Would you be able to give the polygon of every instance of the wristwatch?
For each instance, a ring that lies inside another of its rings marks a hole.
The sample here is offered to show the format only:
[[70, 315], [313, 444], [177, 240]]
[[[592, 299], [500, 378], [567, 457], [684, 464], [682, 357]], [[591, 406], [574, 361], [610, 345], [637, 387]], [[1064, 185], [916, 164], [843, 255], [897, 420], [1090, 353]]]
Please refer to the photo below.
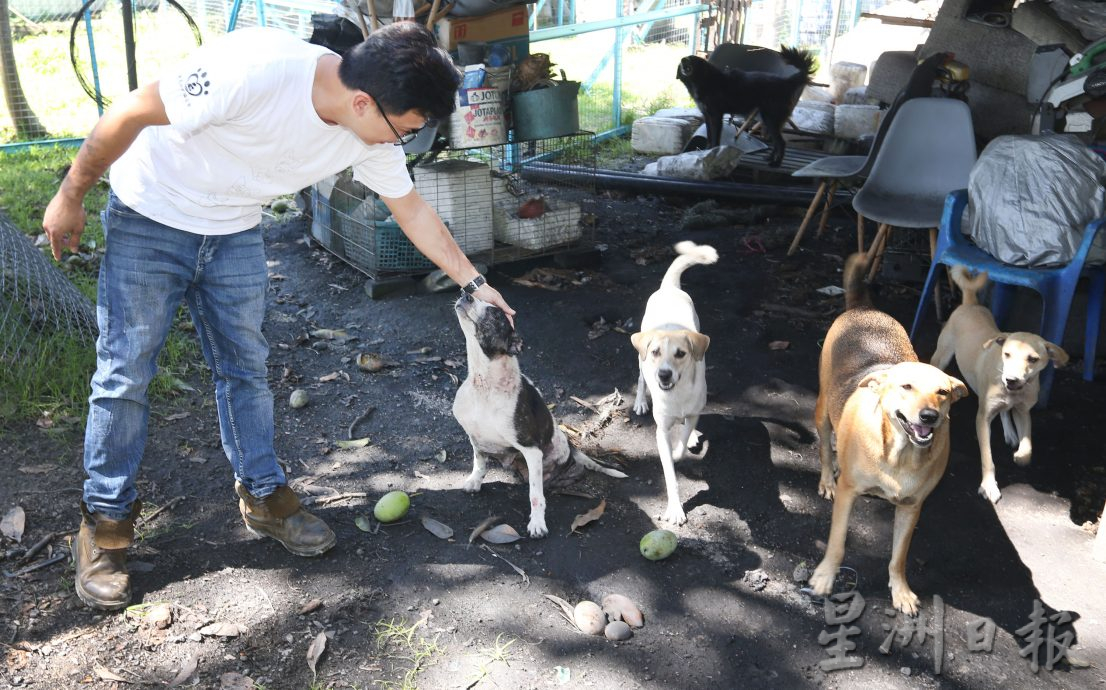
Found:
[[477, 291], [482, 286], [486, 284], [486, 280], [483, 275], [477, 274], [477, 276], [461, 287], [462, 291], [466, 294], [471, 295]]

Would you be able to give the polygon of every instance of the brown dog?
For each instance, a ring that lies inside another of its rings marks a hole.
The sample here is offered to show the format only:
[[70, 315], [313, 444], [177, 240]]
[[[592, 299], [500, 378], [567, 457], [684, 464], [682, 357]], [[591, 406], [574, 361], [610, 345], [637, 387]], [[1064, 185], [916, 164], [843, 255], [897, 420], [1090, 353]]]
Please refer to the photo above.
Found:
[[[872, 307], [863, 278], [867, 270], [866, 256], [858, 253], [850, 257], [845, 266], [846, 311], [835, 320], [825, 338], [819, 369], [819, 395], [814, 416], [820, 443], [821, 475], [818, 493], [834, 502], [827, 552], [809, 580], [815, 594], [829, 595], [843, 558], [849, 517], [857, 495], [866, 494], [881, 497], [896, 505], [889, 576], [893, 606], [908, 615], [916, 614], [918, 600], [905, 578], [906, 556], [922, 504], [944, 474], [950, 453], [948, 415], [951, 404], [969, 393], [965, 384], [930, 365], [920, 363], [902, 326], [890, 316]], [[832, 463], [831, 436], [836, 431], [839, 474], [835, 485]]]

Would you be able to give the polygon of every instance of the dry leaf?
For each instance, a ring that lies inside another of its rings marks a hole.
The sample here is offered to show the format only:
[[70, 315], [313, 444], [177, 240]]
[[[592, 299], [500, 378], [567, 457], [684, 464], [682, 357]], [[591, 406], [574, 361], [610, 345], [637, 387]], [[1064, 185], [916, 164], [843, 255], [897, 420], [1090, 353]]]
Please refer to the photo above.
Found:
[[560, 607], [562, 616], [575, 628], [576, 626], [574, 618], [574, 608], [570, 603], [563, 599], [554, 595], [546, 594], [544, 596], [555, 603]]
[[248, 630], [246, 626], [237, 623], [225, 622], [216, 622], [203, 627], [198, 631], [203, 635], [209, 636], [232, 637], [236, 637]]
[[789, 341], [773, 341], [768, 344], [769, 349], [775, 351], [788, 349], [790, 344]]
[[335, 445], [339, 448], [346, 449], [354, 449], [366, 447], [370, 442], [369, 436], [357, 439], [349, 440], [342, 440], [336, 441]]
[[39, 465], [21, 466], [17, 469], [24, 474], [46, 474], [58, 469], [58, 465], [48, 464], [37, 464]]
[[468, 541], [471, 545], [474, 541], [479, 536], [499, 518], [498, 516], [492, 516], [487, 518], [477, 525], [470, 534]]
[[324, 328], [310, 331], [310, 335], [313, 337], [329, 340], [340, 338], [346, 338], [347, 334], [345, 330], [339, 329], [328, 329]]
[[314, 611], [322, 607], [323, 603], [321, 599], [316, 598], [309, 601], [302, 606], [298, 611], [298, 615], [305, 615]]
[[446, 525], [432, 518], [423, 516], [421, 519], [422, 526], [440, 539], [448, 539], [452, 537], [454, 533], [453, 529]]
[[336, 380], [340, 376], [340, 372], [336, 371], [318, 378], [319, 382], [328, 382]]
[[98, 665], [93, 668], [95, 673], [101, 680], [125, 683], [133, 683], [134, 681], [123, 677], [102, 666]]
[[20, 506], [16, 506], [7, 513], [0, 522], [0, 533], [9, 538], [17, 542], [21, 542], [25, 526], [25, 514], [24, 509]]
[[306, 654], [306, 658], [308, 665], [312, 672], [313, 678], [317, 676], [316, 669], [316, 664], [326, 648], [327, 640], [325, 632], [319, 632], [309, 647]]
[[497, 544], [502, 544], [514, 542], [521, 538], [517, 531], [508, 524], [500, 524], [493, 528], [483, 531], [480, 535], [481, 538], [490, 543]]
[[167, 687], [173, 688], [181, 685], [188, 681], [188, 680], [196, 670], [198, 666], [198, 659], [193, 656], [189, 656], [185, 661], [177, 675], [169, 682]]
[[606, 505], [605, 499], [603, 499], [595, 508], [582, 514], [577, 515], [571, 524], [570, 533], [576, 532], [578, 527], [584, 526], [599, 519], [604, 513]]

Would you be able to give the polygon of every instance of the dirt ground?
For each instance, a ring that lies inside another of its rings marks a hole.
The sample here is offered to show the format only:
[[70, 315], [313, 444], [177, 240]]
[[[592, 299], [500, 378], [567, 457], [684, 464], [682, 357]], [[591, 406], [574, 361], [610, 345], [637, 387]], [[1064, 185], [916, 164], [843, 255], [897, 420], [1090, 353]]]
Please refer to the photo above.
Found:
[[[69, 560], [20, 575], [22, 551], [48, 534], [76, 528], [81, 469], [80, 422], [64, 434], [28, 423], [9, 427], [0, 440], [0, 513], [21, 505], [27, 516], [22, 546], [5, 540], [0, 583], [0, 687], [99, 688], [180, 683], [182, 687], [661, 688], [1094, 688], [1106, 685], [1106, 565], [1090, 559], [1094, 523], [1106, 497], [1106, 467], [1100, 438], [1106, 387], [1080, 379], [1079, 347], [1071, 346], [1073, 366], [1058, 374], [1051, 406], [1034, 414], [1034, 462], [1018, 468], [996, 431], [996, 459], [1003, 500], [995, 507], [976, 495], [980, 472], [974, 432], [974, 396], [953, 406], [953, 452], [946, 477], [926, 503], [910, 552], [908, 575], [923, 604], [919, 635], [898, 634], [886, 655], [879, 647], [906, 619], [890, 614], [886, 570], [890, 550], [892, 506], [864, 497], [854, 510], [845, 562], [866, 605], [849, 640], [862, 667], [828, 672], [820, 663], [832, 659], [818, 638], [840, 630], [800, 588], [824, 550], [832, 504], [817, 496], [818, 458], [812, 420], [820, 339], [843, 302], [815, 290], [840, 283], [841, 262], [856, 240], [847, 216], [791, 259], [783, 254], [798, 221], [794, 210], [746, 209], [747, 222], [694, 231], [680, 230], [688, 201], [600, 192], [594, 218], [602, 259], [598, 266], [570, 269], [559, 291], [515, 282], [521, 273], [553, 262], [493, 269], [490, 278], [519, 312], [517, 326], [527, 344], [521, 365], [583, 448], [624, 466], [629, 479], [588, 475], [573, 494], [548, 495], [549, 537], [493, 546], [468, 534], [490, 515], [524, 533], [528, 514], [526, 488], [513, 473], [494, 467], [476, 496], [459, 488], [472, 463], [466, 438], [449, 411], [458, 381], [465, 373], [464, 340], [450, 308], [456, 293], [422, 294], [411, 288], [374, 301], [365, 297], [363, 276], [303, 242], [303, 221], [276, 223], [267, 229], [272, 278], [266, 333], [271, 343], [270, 378], [276, 400], [277, 448], [294, 484], [339, 535], [338, 545], [322, 558], [302, 560], [248, 534], [238, 518], [230, 467], [222, 456], [209, 377], [193, 376], [188, 390], [154, 408], [140, 486], [148, 519], [132, 556], [135, 608], [108, 616], [84, 609], [74, 595]], [[631, 413], [637, 363], [628, 337], [681, 238], [712, 243], [722, 256], [719, 265], [689, 269], [684, 282], [712, 339], [708, 357], [709, 413], [700, 420], [707, 453], [676, 465], [689, 522], [676, 529], [680, 546], [666, 561], [648, 562], [637, 551], [640, 537], [657, 526], [665, 499], [651, 421]], [[572, 630], [546, 595], [597, 602], [615, 592], [640, 605], [646, 624], [624, 643]], [[1022, 650], [1036, 600], [1048, 615], [1071, 610], [1075, 623], [1052, 628], [1046, 644], [1074, 631], [1076, 669], [1041, 646], [1037, 673]], [[376, 498], [396, 488], [414, 496], [408, 518], [387, 527], [368, 519]], [[883, 280], [876, 302], [903, 321], [912, 316], [918, 285]], [[997, 625], [991, 651], [969, 651], [970, 629]], [[376, 374], [358, 369], [356, 355], [373, 351], [392, 364]], [[571, 521], [606, 500], [600, 519], [570, 534]], [[439, 539], [420, 524], [428, 516], [453, 528], [452, 539]], [[68, 535], [58, 535], [30, 564], [64, 553]], [[291, 410], [288, 397], [295, 387], [309, 391], [310, 403]], [[918, 347], [926, 358], [936, 337], [932, 320]], [[163, 602], [173, 618], [163, 630], [151, 614]], [[313, 675], [307, 656], [326, 640]], [[370, 439], [364, 447], [339, 447], [349, 437]], [[321, 329], [343, 329], [335, 339], [310, 334]]]

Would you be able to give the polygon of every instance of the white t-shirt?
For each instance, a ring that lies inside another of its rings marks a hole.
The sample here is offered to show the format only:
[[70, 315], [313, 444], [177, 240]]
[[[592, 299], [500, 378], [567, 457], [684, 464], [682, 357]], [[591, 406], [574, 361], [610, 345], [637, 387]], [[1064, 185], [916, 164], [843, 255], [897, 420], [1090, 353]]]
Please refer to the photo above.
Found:
[[203, 235], [229, 234], [252, 228], [261, 221], [261, 207], [277, 196], [292, 193], [352, 166], [355, 178], [383, 197], [402, 197], [414, 187], [406, 169], [402, 148], [391, 144], [366, 145], [345, 127], [325, 124], [312, 106], [311, 95], [318, 58], [333, 52], [274, 28], [250, 28], [235, 31], [203, 45], [189, 59], [161, 75], [159, 87], [171, 125], [145, 128], [127, 152], [112, 165], [110, 178], [113, 190], [126, 205], [152, 219], [175, 228]]

